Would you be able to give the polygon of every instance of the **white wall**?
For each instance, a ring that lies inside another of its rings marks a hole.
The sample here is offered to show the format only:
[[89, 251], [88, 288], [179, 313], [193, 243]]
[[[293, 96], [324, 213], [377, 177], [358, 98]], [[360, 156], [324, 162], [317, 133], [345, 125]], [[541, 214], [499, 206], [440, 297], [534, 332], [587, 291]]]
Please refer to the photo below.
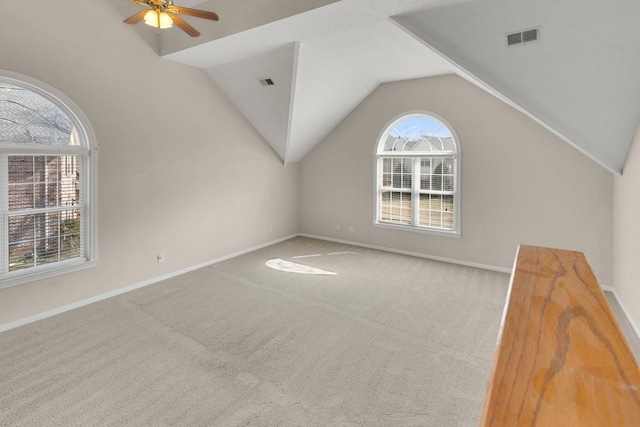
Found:
[[628, 316], [636, 328], [636, 332], [640, 332], [638, 328], [640, 324], [640, 191], [640, 127], [636, 134], [621, 177], [616, 177], [614, 183], [614, 289]]
[[[518, 244], [529, 244], [584, 251], [601, 285], [612, 285], [612, 195], [613, 179], [610, 173], [527, 117], [459, 77], [450, 75], [381, 85], [308, 155], [300, 163], [300, 212], [302, 233], [362, 243], [503, 268], [511, 268]], [[428, 110], [446, 119], [457, 132], [462, 148], [462, 237], [454, 238], [373, 227], [374, 191], [373, 153], [380, 133], [393, 118], [410, 110]]]
[[[85, 113], [94, 127], [99, 147], [99, 266], [88, 270], [0, 290], [0, 325], [122, 288], [296, 233], [298, 229], [297, 204], [297, 165], [284, 166], [278, 157], [202, 70], [160, 59], [141, 37], [138, 28], [121, 23], [125, 16], [109, 1], [33, 0], [3, 4], [0, 31], [0, 68], [28, 75], [53, 86], [73, 100]], [[157, 264], [156, 256], [161, 251], [167, 256], [164, 264]]]
[[[464, 2], [458, 5], [419, 12], [400, 19], [401, 24], [408, 26], [418, 37], [437, 49], [464, 69], [596, 159], [611, 171], [620, 172], [640, 114], [640, 80], [636, 77], [640, 72], [640, 58], [636, 45], [637, 24], [640, 19], [640, 2], [633, 0], [618, 0], [611, 2], [596, 0], [546, 0], [524, 1], [484, 0]], [[540, 30], [538, 41], [518, 46], [506, 47], [506, 34], [533, 28]], [[598, 131], [606, 129], [606, 137]], [[615, 73], [615, 84], [610, 78]]]

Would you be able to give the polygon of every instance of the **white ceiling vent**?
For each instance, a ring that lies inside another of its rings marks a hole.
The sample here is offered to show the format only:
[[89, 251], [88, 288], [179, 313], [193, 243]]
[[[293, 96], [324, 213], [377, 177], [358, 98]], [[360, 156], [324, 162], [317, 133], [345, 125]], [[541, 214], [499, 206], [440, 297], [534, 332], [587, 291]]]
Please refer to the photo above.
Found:
[[259, 83], [260, 82], [262, 86], [270, 86], [275, 85], [275, 84], [271, 78], [265, 78], [263, 79], [259, 79]]
[[507, 34], [507, 46], [510, 46], [524, 44], [535, 41], [539, 40], [539, 31], [538, 27], [533, 29], [530, 29], [514, 33]]

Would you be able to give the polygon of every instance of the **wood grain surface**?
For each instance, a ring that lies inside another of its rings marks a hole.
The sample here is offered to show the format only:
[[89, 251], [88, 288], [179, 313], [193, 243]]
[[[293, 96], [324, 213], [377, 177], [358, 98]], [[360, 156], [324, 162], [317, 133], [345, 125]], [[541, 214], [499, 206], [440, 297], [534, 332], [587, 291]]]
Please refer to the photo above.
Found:
[[512, 277], [499, 339], [479, 426], [640, 426], [640, 375], [637, 364], [602, 291], [583, 254], [578, 252], [522, 245], [519, 249]]

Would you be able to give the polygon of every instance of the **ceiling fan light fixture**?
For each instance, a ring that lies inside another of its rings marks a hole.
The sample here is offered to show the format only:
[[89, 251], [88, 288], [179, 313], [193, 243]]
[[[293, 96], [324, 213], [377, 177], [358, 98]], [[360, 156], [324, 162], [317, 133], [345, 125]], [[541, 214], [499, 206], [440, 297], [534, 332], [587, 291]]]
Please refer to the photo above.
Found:
[[219, 21], [219, 17], [216, 13], [209, 11], [189, 8], [174, 5], [172, 0], [127, 0], [145, 7], [146, 8], [123, 20], [125, 24], [136, 24], [144, 20], [145, 24], [158, 29], [172, 28], [174, 24], [191, 37], [197, 37], [201, 34], [187, 22], [179, 16], [183, 15], [215, 21]]
[[173, 21], [171, 17], [165, 12], [160, 11], [156, 10], [149, 10], [144, 16], [144, 23], [155, 28], [164, 29], [173, 27]]

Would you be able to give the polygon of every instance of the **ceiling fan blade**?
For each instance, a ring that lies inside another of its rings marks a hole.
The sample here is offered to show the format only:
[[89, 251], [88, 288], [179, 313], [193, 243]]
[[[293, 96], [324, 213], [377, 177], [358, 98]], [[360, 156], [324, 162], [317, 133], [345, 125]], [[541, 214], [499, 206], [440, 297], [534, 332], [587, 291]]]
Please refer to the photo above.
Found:
[[213, 12], [196, 9], [189, 8], [172, 5], [167, 5], [165, 10], [175, 13], [206, 19], [217, 21], [220, 19], [217, 14]]
[[123, 21], [124, 23], [131, 24], [135, 24], [143, 20], [145, 15], [148, 11], [148, 8], [147, 10], [143, 10], [131, 16]]
[[144, 6], [152, 6], [149, 1], [133, 0], [128, 0], [130, 1], [137, 4]]
[[197, 37], [201, 34], [198, 31], [177, 15], [176, 14], [171, 12], [167, 12], [167, 13], [171, 18], [172, 19], [174, 24], [176, 25], [192, 37]]

